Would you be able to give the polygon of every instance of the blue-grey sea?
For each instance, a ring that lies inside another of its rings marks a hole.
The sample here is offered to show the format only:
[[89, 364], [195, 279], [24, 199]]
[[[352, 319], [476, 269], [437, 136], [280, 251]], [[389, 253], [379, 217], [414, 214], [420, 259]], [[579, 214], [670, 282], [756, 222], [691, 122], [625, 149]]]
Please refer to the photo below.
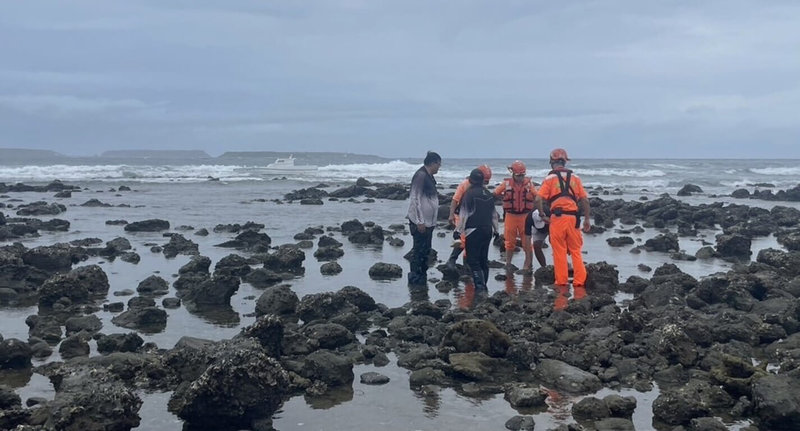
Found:
[[[130, 222], [153, 218], [169, 220], [173, 230], [200, 244], [200, 253], [212, 259], [212, 265], [232, 251], [215, 246], [234, 235], [212, 231], [217, 224], [255, 222], [264, 224], [273, 244], [295, 243], [293, 236], [311, 226], [337, 226], [348, 220], [372, 221], [381, 226], [403, 224], [408, 202], [386, 200], [324, 201], [323, 206], [280, 202], [286, 192], [319, 185], [329, 191], [353, 184], [359, 178], [382, 183], [407, 183], [422, 159], [383, 159], [342, 154], [334, 155], [297, 154], [297, 164], [318, 166], [316, 170], [295, 174], [271, 175], [266, 166], [274, 160], [262, 158], [153, 159], [61, 158], [25, 163], [0, 163], [0, 182], [40, 185], [57, 179], [83, 189], [68, 198], [55, 198], [52, 193], [8, 193], [0, 197], [6, 217], [15, 216], [15, 206], [35, 201], [60, 202], [68, 209], [57, 216], [72, 223], [68, 232], [51, 232], [20, 240], [27, 248], [96, 236], [105, 242], [124, 235], [143, 259], [137, 264], [95, 258], [79, 265], [98, 263], [108, 275], [111, 286], [108, 301], [119, 301], [111, 292], [135, 288], [140, 281], [155, 273], [171, 281], [190, 257], [180, 255], [172, 260], [150, 250], [152, 246], [169, 242], [161, 233], [126, 233], [121, 226], [106, 225], [105, 221], [123, 219]], [[357, 365], [355, 374], [376, 370], [392, 378], [388, 385], [373, 387], [354, 382], [352, 389], [322, 402], [297, 397], [287, 401], [273, 419], [276, 430], [388, 429], [392, 430], [501, 429], [506, 420], [517, 414], [500, 396], [486, 399], [465, 398], [449, 388], [425, 397], [408, 389], [408, 371], [393, 364], [377, 370], [371, 365]], [[740, 203], [768, 208], [777, 205], [800, 207], [798, 203], [735, 199], [729, 196], [735, 189], [786, 189], [800, 185], [800, 160], [634, 160], [630, 159], [586, 160], [574, 157], [569, 166], [579, 175], [590, 192], [604, 199], [651, 200], [666, 192], [674, 197], [680, 188], [689, 183], [699, 186], [704, 192], [679, 198], [696, 205], [715, 201]], [[312, 248], [306, 250], [305, 275], [289, 282], [298, 296], [355, 285], [391, 308], [411, 301], [411, 294], [404, 280], [376, 281], [369, 278], [368, 269], [375, 262], [396, 263], [407, 269], [403, 255], [410, 250], [410, 234], [400, 234], [406, 245], [360, 247], [343, 240], [345, 255], [339, 261], [344, 270], [336, 276], [322, 276]], [[168, 323], [164, 332], [142, 336], [164, 348], [171, 348], [184, 335], [213, 339], [229, 338], [254, 321], [253, 312], [260, 291], [244, 282], [231, 301], [236, 315], [199, 317], [181, 308], [168, 311]], [[605, 261], [617, 266], [621, 281], [640, 272], [639, 263], [655, 267], [672, 260], [661, 253], [632, 254], [627, 247], [610, 247], [604, 239], [617, 235], [614, 231], [585, 237], [586, 262]], [[512, 159], [450, 159], [444, 155], [442, 167], [436, 178], [446, 194], [476, 166], [486, 162], [494, 172], [492, 183], [500, 181]], [[180, 430], [183, 423], [165, 409], [170, 393], [143, 394], [141, 430]], [[28, 339], [25, 317], [36, 313], [36, 307], [0, 306], [0, 331], [4, 338]], [[53, 388], [45, 377], [35, 374], [21, 378], [0, 376], [25, 399], [34, 396], [53, 397]], [[651, 419], [650, 406], [657, 395], [657, 388], [643, 394], [627, 388], [620, 393], [638, 397], [634, 423], [647, 430]], [[547, 429], [569, 421], [571, 401], [534, 415], [538, 429]], [[678, 263], [682, 270], [699, 278], [729, 268], [728, 262], [700, 261]], [[680, 247], [690, 255], [702, 246], [703, 239], [713, 242], [715, 231], [707, 231], [694, 238], [681, 238]], [[495, 281], [493, 272], [490, 278], [489, 291], [537, 288], [520, 280]], [[534, 180], [542, 179], [549, 169], [545, 159], [522, 158]], [[443, 294], [432, 287], [428, 292], [429, 300], [449, 299], [456, 305], [463, 295], [463, 288]], [[129, 332], [111, 323], [112, 312], [98, 312], [105, 333]], [[445, 257], [452, 242], [449, 234], [434, 237], [434, 248]], [[753, 240], [753, 256], [760, 248], [779, 247], [772, 237]], [[640, 243], [658, 233], [648, 230], [631, 236]], [[87, 207], [80, 204], [96, 198], [110, 207]], [[201, 227], [211, 231], [207, 237], [192, 235]], [[498, 249], [492, 248], [489, 259], [500, 259]], [[39, 364], [60, 359], [56, 354]], [[430, 270], [429, 277], [438, 277], [438, 271]], [[132, 190], [118, 191], [123, 184]], [[730, 424], [733, 430], [742, 424]]]

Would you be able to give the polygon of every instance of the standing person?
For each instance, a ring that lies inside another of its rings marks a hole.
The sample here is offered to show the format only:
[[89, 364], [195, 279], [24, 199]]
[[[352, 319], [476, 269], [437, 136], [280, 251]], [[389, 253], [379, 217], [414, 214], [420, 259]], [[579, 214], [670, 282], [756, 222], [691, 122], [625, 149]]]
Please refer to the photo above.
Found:
[[[452, 198], [450, 208], [448, 220], [450, 224], [456, 227], [459, 225], [459, 213], [458, 209], [460, 205], [463, 196], [470, 186], [470, 181], [468, 177], [459, 184]], [[455, 236], [458, 235], [458, 229], [454, 229], [454, 234], [454, 239], [460, 239], [461, 247], [454, 246], [450, 256], [446, 264], [447, 268], [454, 272], [456, 260], [465, 248], [466, 237], [461, 233], [457, 238]], [[482, 173], [484, 177], [483, 184], [487, 185], [491, 179], [492, 173], [491, 169], [488, 165], [484, 164], [477, 167]]]
[[525, 232], [525, 221], [527, 216], [534, 208], [536, 189], [530, 178], [526, 176], [526, 165], [517, 159], [508, 168], [513, 177], [505, 179], [494, 191], [494, 195], [502, 196], [502, 204], [504, 212], [504, 228], [505, 250], [506, 256], [505, 261], [506, 269], [510, 269], [517, 238], [520, 238], [525, 256], [523, 267], [523, 272], [530, 272], [532, 268], [532, 260], [531, 243]]
[[552, 169], [543, 181], [539, 189], [536, 200], [536, 205], [540, 214], [544, 214], [543, 202], [547, 200], [550, 210], [550, 217], [544, 216], [543, 219], [550, 224], [549, 231], [553, 255], [556, 289], [563, 289], [568, 284], [568, 275], [567, 252], [571, 256], [573, 267], [573, 284], [576, 299], [585, 295], [586, 270], [583, 261], [581, 250], [583, 243], [583, 238], [581, 232], [581, 217], [583, 217], [582, 227], [584, 232], [589, 232], [591, 227], [590, 218], [590, 207], [587, 193], [577, 175], [565, 167], [566, 163], [569, 159], [564, 149], [556, 148], [550, 154], [550, 164]]
[[441, 165], [441, 156], [435, 152], [429, 151], [426, 155], [422, 166], [417, 170], [412, 178], [410, 190], [410, 202], [407, 216], [409, 220], [413, 243], [408, 280], [409, 284], [425, 284], [427, 280], [428, 259], [431, 248], [433, 230], [436, 224], [439, 202], [434, 175], [438, 172]]
[[461, 199], [460, 210], [460, 221], [458, 229], [466, 238], [466, 259], [471, 272], [476, 292], [487, 292], [487, 284], [489, 275], [488, 258], [488, 252], [493, 235], [498, 229], [499, 216], [495, 208], [495, 199], [493, 194], [484, 187], [484, 175], [480, 169], [475, 169], [470, 173], [469, 180], [470, 186]]

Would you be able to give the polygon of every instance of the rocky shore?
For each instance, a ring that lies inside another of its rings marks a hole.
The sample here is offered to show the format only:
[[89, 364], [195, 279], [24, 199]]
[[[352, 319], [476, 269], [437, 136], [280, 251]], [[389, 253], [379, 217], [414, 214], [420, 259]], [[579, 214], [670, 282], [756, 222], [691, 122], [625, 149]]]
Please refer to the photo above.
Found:
[[[389, 378], [377, 372], [354, 375], [354, 364], [385, 366], [396, 356], [396, 365], [409, 371], [409, 390], [423, 393], [443, 386], [475, 399], [500, 394], [519, 413], [504, 424], [507, 429], [535, 429], [530, 411], [546, 409], [554, 396], [565, 394], [582, 397], [571, 408], [572, 421], [553, 430], [634, 430], [635, 397], [593, 395], [603, 388], [632, 388], [645, 392], [657, 386], [660, 393], [652, 405], [652, 427], [661, 430], [725, 430], [728, 422], [743, 422], [742, 430], [795, 430], [800, 422], [800, 233], [800, 210], [777, 204], [769, 210], [740, 203], [692, 205], [666, 195], [650, 200], [626, 201], [603, 189], [592, 190], [594, 234], [613, 231], [608, 247], [629, 247], [631, 253], [666, 253], [671, 261], [621, 281], [614, 264], [590, 256], [585, 299], [569, 300], [565, 308], [552, 306], [560, 294], [552, 289], [552, 267], [539, 268], [532, 276], [533, 289], [512, 294], [502, 290], [459, 306], [448, 300], [414, 300], [396, 308], [379, 303], [359, 287], [343, 286], [299, 297], [288, 282], [304, 274], [312, 257], [329, 274], [339, 273], [344, 242], [369, 246], [402, 246], [407, 227], [401, 223], [384, 228], [370, 221], [345, 220], [297, 231], [294, 243], [275, 245], [261, 223], [220, 224], [210, 229], [231, 236], [217, 246], [235, 251], [215, 263], [166, 219], [108, 221], [124, 226], [125, 235], [105, 241], [96, 238], [29, 248], [12, 240], [70, 229], [67, 206], [46, 200], [1, 205], [0, 221], [0, 305], [34, 304], [38, 312], [27, 317], [28, 340], [0, 337], [0, 372], [47, 375], [55, 390], [54, 399], [21, 399], [10, 386], [0, 385], [0, 430], [128, 430], [140, 424], [141, 391], [171, 393], [167, 409], [185, 422], [189, 429], [273, 430], [273, 414], [293, 395], [319, 396], [358, 380], [364, 384], [384, 385]], [[200, 315], [232, 313], [231, 298], [244, 282], [262, 290], [252, 303], [256, 320], [230, 339], [211, 341], [187, 334], [172, 348], [145, 342], [140, 334], [158, 333], [169, 323], [166, 309], [183, 307]], [[125, 303], [110, 295], [108, 276], [101, 266], [85, 262], [93, 257], [137, 263], [139, 257], [125, 236], [143, 231], [163, 233], [163, 243], [152, 245], [151, 253], [192, 256], [172, 283], [156, 275], [143, 280]], [[366, 199], [406, 200], [408, 192], [404, 185], [359, 183], [328, 192], [323, 185], [288, 193], [280, 204], [324, 204], [329, 200]], [[733, 261], [733, 269], [697, 278], [681, 270], [682, 262], [699, 259]], [[402, 278], [405, 262], [377, 262], [368, 269], [372, 280]], [[0, 192], [63, 193], [81, 188], [59, 184], [40, 187], [1, 185]], [[448, 290], [467, 278], [438, 264], [440, 276], [431, 280], [431, 289]], [[683, 253], [679, 242], [710, 230], [718, 233], [694, 254]], [[105, 331], [96, 314], [100, 309], [114, 313], [113, 323], [129, 332]], [[784, 249], [752, 250], [752, 241], [772, 234]], [[629, 233], [642, 230], [653, 234], [640, 245]], [[443, 193], [440, 219], [446, 224], [448, 195]], [[798, 188], [769, 198], [796, 196]], [[57, 350], [60, 360], [47, 361]]]

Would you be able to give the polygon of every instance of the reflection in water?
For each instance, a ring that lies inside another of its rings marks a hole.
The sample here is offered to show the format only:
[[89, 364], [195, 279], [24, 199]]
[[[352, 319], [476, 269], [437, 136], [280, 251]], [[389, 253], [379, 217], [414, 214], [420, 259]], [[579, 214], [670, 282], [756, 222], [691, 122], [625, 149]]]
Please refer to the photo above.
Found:
[[33, 369], [29, 367], [22, 369], [8, 369], [0, 370], [0, 385], [4, 385], [13, 388], [20, 388], [26, 386], [30, 381], [33, 374]]
[[304, 398], [306, 402], [311, 408], [320, 410], [329, 409], [339, 405], [353, 400], [354, 390], [352, 385], [338, 386], [340, 387], [329, 388], [324, 394], [318, 395], [311, 395], [305, 394]]
[[569, 397], [565, 396], [554, 390], [542, 387], [547, 392], [548, 396], [546, 402], [549, 407], [548, 412], [556, 419], [562, 421], [566, 421], [570, 419], [572, 414], [571, 411], [572, 401]]
[[507, 271], [505, 281], [505, 291], [509, 296], [514, 296], [521, 292], [527, 292], [531, 290], [533, 286], [533, 275], [530, 273], [523, 273], [518, 283], [517, 279], [512, 271]]
[[225, 327], [237, 327], [240, 323], [240, 316], [230, 305], [224, 306], [200, 306], [186, 302], [186, 309], [192, 314], [202, 318], [212, 324]]
[[441, 406], [441, 397], [440, 393], [442, 389], [438, 386], [434, 385], [425, 385], [420, 388], [419, 391], [415, 392], [415, 396], [423, 402], [423, 412], [426, 417], [431, 419], [438, 416], [438, 412]]
[[[570, 286], [564, 286], [554, 285], [553, 287], [556, 295], [554, 301], [554, 310], [559, 311], [566, 309], [570, 295]], [[579, 300], [586, 297], [586, 292], [585, 287], [581, 286], [573, 287], [572, 295], [571, 295], [574, 300]]]
[[412, 302], [417, 301], [429, 301], [428, 287], [426, 282], [426, 284], [409, 284], [408, 286], [410, 299]]

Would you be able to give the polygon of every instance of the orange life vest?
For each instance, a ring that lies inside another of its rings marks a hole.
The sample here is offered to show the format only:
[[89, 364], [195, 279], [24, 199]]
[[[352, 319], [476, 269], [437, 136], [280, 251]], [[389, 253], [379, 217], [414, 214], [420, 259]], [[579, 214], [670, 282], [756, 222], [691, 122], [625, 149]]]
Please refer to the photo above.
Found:
[[517, 183], [511, 178], [504, 179], [505, 185], [505, 189], [503, 193], [502, 206], [505, 212], [516, 214], [522, 214], [530, 212], [534, 209], [534, 201], [535, 197], [531, 190], [531, 179], [526, 176], [522, 184]]

